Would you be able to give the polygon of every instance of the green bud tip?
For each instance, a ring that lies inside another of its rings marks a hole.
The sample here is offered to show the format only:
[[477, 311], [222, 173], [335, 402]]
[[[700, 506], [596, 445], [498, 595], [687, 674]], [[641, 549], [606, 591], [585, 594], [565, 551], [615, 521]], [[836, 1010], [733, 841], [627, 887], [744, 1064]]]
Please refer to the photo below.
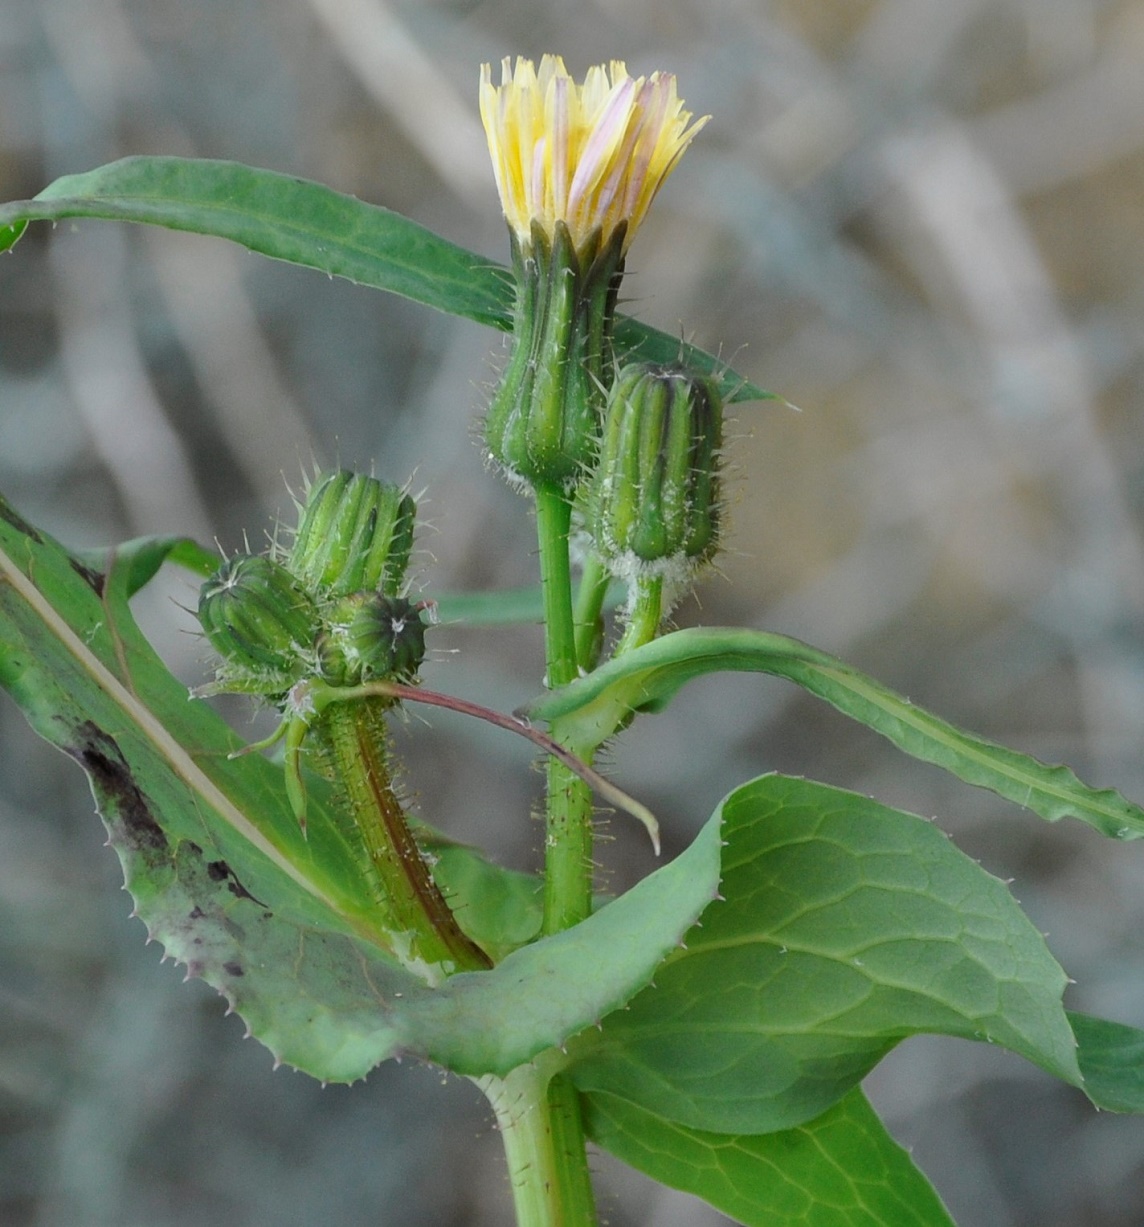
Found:
[[308, 489], [291, 549], [285, 561], [287, 567], [308, 590], [324, 599], [345, 596], [358, 591], [381, 592], [394, 597], [402, 590], [412, 550], [416, 517], [416, 503], [404, 488], [363, 475], [340, 470], [320, 477]]

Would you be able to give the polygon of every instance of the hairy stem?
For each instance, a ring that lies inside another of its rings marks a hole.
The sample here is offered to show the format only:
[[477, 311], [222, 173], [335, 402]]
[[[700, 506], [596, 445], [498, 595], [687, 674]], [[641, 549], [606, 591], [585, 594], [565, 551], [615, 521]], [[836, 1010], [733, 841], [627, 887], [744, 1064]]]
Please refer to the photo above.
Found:
[[[552, 759], [548, 765], [545, 885], [544, 934], [559, 932], [585, 919], [590, 912], [592, 868], [592, 802], [588, 787], [564, 764]], [[545, 616], [547, 686], [554, 689], [578, 677], [568, 540], [572, 505], [563, 491], [556, 488], [536, 489], [536, 512]], [[558, 723], [551, 730], [554, 739], [565, 745]]]
[[386, 750], [384, 716], [385, 700], [369, 699], [329, 706], [312, 730], [326, 751], [330, 773], [340, 790], [362, 846], [376, 876], [378, 904], [384, 915], [382, 921], [397, 959], [432, 983], [438, 983], [451, 972], [486, 969], [492, 965], [487, 955], [463, 933], [435, 882], [410, 830], [404, 812], [392, 784]]
[[596, 1221], [593, 1192], [588, 1171], [575, 1089], [558, 1075], [550, 1081], [541, 1061], [522, 1066], [502, 1078], [489, 1076], [476, 1080], [493, 1107], [504, 1145], [518, 1227], [595, 1227]]
[[542, 590], [545, 615], [546, 679], [549, 688], [555, 689], [573, 680], [578, 674], [573, 616], [569, 537], [571, 522], [571, 501], [559, 487], [538, 487], [535, 492], [537, 524]]
[[[507, 1136], [505, 1143], [521, 1227], [543, 1224], [555, 1227], [586, 1227], [596, 1221], [578, 1096], [571, 1085], [558, 1078], [541, 1094], [533, 1088], [534, 1107], [512, 1127], [526, 1134], [520, 1143]], [[555, 934], [588, 918], [592, 900], [592, 800], [588, 786], [561, 761], [551, 757], [548, 763], [543, 934]], [[571, 502], [562, 490], [536, 489], [536, 510], [545, 616], [547, 685], [553, 688], [569, 683], [579, 672], [572, 601], [569, 549]], [[595, 747], [573, 746], [557, 722], [549, 732], [589, 763]], [[529, 1066], [508, 1076], [527, 1082]], [[548, 1213], [551, 1217], [526, 1217]]]

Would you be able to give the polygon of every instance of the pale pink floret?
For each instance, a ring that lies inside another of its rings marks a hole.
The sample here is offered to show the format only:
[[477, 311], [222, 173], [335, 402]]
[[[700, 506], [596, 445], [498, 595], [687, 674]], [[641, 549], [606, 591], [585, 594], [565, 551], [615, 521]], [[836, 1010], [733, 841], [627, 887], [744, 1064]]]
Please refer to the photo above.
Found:
[[530, 60], [502, 61], [502, 85], [493, 87], [490, 66], [481, 67], [480, 106], [505, 217], [522, 243], [528, 248], [534, 220], [550, 235], [558, 221], [564, 221], [579, 251], [598, 228], [604, 243], [620, 224], [626, 221], [625, 250], [658, 190], [706, 119], [693, 123], [676, 92], [675, 77], [659, 72], [633, 79], [619, 60], [590, 69], [582, 86], [573, 82], [559, 56], [544, 56], [538, 71]]

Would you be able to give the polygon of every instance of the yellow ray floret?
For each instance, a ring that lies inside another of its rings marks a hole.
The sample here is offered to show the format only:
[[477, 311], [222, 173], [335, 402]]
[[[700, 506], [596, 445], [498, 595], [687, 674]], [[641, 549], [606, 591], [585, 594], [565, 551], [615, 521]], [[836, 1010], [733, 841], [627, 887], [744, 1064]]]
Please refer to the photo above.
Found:
[[694, 122], [677, 94], [674, 75], [657, 72], [648, 77], [631, 77], [621, 61], [591, 68], [581, 86], [570, 77], [560, 56], [545, 55], [538, 71], [531, 60], [518, 58], [514, 70], [509, 57], [502, 60], [502, 84], [494, 87], [489, 64], [481, 68], [480, 107], [505, 218], [524, 246], [529, 246], [533, 220], [549, 235], [559, 220], [566, 224], [577, 252], [582, 250], [590, 235], [598, 228], [604, 244], [619, 224], [626, 221], [625, 250], [658, 190], [707, 118]]

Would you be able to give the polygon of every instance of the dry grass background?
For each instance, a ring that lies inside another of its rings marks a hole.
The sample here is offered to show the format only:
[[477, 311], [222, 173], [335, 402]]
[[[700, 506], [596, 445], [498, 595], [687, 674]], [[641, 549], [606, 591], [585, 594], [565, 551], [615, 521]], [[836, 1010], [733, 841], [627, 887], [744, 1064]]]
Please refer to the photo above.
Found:
[[[678, 619], [781, 629], [840, 654], [955, 721], [1144, 797], [1144, 542], [1144, 4], [1134, 0], [88, 0], [6, 0], [0, 10], [0, 199], [31, 195], [53, 178], [135, 152], [233, 158], [316, 179], [389, 206], [498, 259], [507, 249], [475, 111], [479, 62], [560, 50], [574, 71], [619, 56], [634, 70], [672, 69], [695, 112], [714, 116], [655, 207], [629, 258], [629, 310], [731, 357], [741, 371], [802, 407], [745, 406], [736, 413], [730, 552]], [[26, 515], [75, 545], [175, 529], [233, 546], [269, 525], [303, 463], [338, 460], [426, 486], [428, 591], [525, 583], [534, 571], [524, 505], [485, 474], [470, 435], [501, 343], [482, 329], [204, 239], [95, 223], [33, 230], [0, 265], [0, 486]], [[202, 985], [187, 985], [142, 944], [79, 774], [28, 735], [10, 703], [0, 705], [0, 1221], [9, 1227], [274, 1227], [506, 1223], [509, 1210], [496, 1139], [475, 1090], [421, 1068], [386, 1066], [360, 1087], [322, 1089], [271, 1064]], [[638, 726], [615, 774], [658, 810], [675, 852], [729, 787], [768, 767], [815, 776], [938, 818], [961, 846], [1007, 879], [1077, 981], [1069, 1004], [1144, 1025], [1144, 853], [1065, 826], [1054, 829], [917, 765], [779, 682], [736, 678], [693, 685], [674, 711]], [[875, 1073], [869, 1089], [966, 1227], [1124, 1227], [1144, 1221], [1144, 1125], [1091, 1110], [1018, 1059], [963, 1042], [912, 1040]], [[411, 786], [428, 818], [519, 866], [532, 863], [539, 840], [528, 752], [445, 718], [402, 734]], [[439, 631], [429, 681], [510, 709], [538, 687], [537, 636]], [[600, 1161], [603, 1208], [613, 1227], [713, 1224], [720, 1217]], [[144, 614], [182, 677], [202, 678], [201, 650], [178, 607], [194, 595], [178, 577], [145, 602]], [[603, 854], [616, 885], [651, 867], [641, 842], [617, 820]]]

